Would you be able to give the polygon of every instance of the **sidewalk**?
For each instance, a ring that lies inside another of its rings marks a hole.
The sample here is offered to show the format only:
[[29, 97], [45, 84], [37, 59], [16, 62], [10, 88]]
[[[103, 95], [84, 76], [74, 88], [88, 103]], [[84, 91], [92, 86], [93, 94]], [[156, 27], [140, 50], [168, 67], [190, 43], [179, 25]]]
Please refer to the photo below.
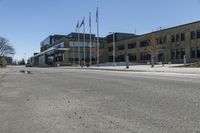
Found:
[[0, 79], [7, 71], [8, 73], [8, 68], [0, 68]]
[[160, 72], [177, 73], [194, 74], [200, 74], [200, 68], [190, 68], [176, 67], [182, 65], [183, 64], [169, 64], [171, 65], [166, 64], [164, 67], [161, 65], [155, 65], [153, 68], [149, 65], [137, 65], [129, 66], [129, 69], [126, 69], [126, 66], [99, 66], [83, 67], [84, 68], [80, 67], [60, 67], [58, 68], [65, 69], [78, 69], [95, 70], [99, 70], [116, 71], [122, 71], [139, 72]]

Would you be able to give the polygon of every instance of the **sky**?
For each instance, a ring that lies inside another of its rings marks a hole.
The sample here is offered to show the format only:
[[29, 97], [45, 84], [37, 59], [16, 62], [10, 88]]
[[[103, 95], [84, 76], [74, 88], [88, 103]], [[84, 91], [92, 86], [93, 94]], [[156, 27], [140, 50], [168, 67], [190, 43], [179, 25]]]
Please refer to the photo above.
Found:
[[32, 56], [34, 52], [40, 52], [40, 42], [50, 35], [57, 34], [67, 35], [71, 32], [74, 32], [78, 20], [82, 20], [85, 16], [86, 32], [89, 32], [89, 12], [92, 12], [92, 33], [96, 34], [96, 25], [95, 18], [97, 5], [99, 8], [99, 20], [100, 36], [104, 37], [110, 33], [108, 32], [120, 32], [142, 34], [157, 30], [160, 27], [167, 28], [200, 20], [200, 0], [0, 0], [0, 36], [7, 38], [15, 49], [16, 53], [13, 58], [19, 60], [23, 58], [28, 59], [28, 57]]

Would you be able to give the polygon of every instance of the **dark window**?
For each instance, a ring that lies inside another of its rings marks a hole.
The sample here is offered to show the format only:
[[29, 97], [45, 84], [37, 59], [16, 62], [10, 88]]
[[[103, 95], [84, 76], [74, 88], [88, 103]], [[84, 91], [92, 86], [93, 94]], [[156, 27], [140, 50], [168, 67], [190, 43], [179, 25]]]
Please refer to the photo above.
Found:
[[185, 39], [185, 33], [181, 33], [181, 41], [184, 41]]
[[130, 63], [132, 61], [136, 61], [136, 54], [128, 54], [129, 58]]
[[167, 36], [164, 36], [163, 39], [163, 43], [166, 43], [167, 41]]
[[179, 42], [180, 40], [180, 35], [178, 34], [176, 34], [176, 42]]
[[140, 42], [140, 47], [144, 47], [149, 46], [149, 41], [147, 40], [143, 41]]
[[191, 58], [195, 58], [195, 52], [196, 54], [195, 49], [195, 47], [191, 48]]
[[162, 44], [166, 43], [167, 38], [168, 37], [165, 36], [161, 37], [157, 39], [156, 40], [160, 43], [158, 44]]
[[183, 59], [185, 54], [185, 49], [183, 47], [181, 50], [181, 59]]
[[[102, 48], [104, 48], [104, 44], [102, 43], [100, 43], [100, 48], [104, 49]], [[89, 44], [88, 47], [89, 49]]]
[[181, 49], [176, 49], [176, 59], [181, 59]]
[[197, 58], [200, 58], [200, 47], [198, 47], [197, 50]]
[[191, 34], [191, 40], [195, 39], [195, 31], [192, 31]]
[[200, 38], [200, 30], [197, 30], [196, 33], [197, 38]]
[[145, 52], [141, 52], [140, 56], [141, 60], [150, 60], [151, 59], [151, 55]]
[[171, 59], [176, 59], [176, 53], [175, 49], [172, 49], [171, 52]]
[[156, 42], [157, 40], [159, 44], [162, 44], [163, 42], [162, 38], [161, 37], [156, 40]]
[[121, 45], [116, 48], [119, 50], [124, 50], [125, 48], [125, 46], [123, 45]]
[[55, 61], [58, 62], [59, 61], [63, 61], [63, 55], [59, 55], [55, 57]]
[[173, 34], [171, 37], [171, 42], [175, 42], [175, 36]]
[[124, 55], [121, 55], [117, 56], [116, 60], [117, 62], [121, 62], [125, 61], [125, 59]]
[[113, 51], [113, 47], [109, 47], [108, 50], [109, 52]]
[[128, 49], [131, 49], [136, 48], [136, 43], [130, 43], [132, 44], [128, 44]]
[[112, 62], [113, 60], [113, 56], [109, 56], [109, 62]]

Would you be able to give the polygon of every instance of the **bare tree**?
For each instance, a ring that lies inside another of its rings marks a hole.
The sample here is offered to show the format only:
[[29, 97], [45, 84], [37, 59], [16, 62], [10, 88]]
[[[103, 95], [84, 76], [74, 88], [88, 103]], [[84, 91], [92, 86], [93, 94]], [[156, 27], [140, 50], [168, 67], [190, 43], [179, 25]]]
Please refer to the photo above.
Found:
[[0, 65], [1, 67], [6, 65], [5, 57], [8, 56], [15, 54], [15, 51], [13, 47], [9, 44], [9, 40], [8, 40], [5, 38], [0, 36]]
[[156, 38], [154, 34], [153, 34], [149, 36], [148, 39], [150, 44], [148, 48], [148, 52], [151, 56], [151, 67], [154, 67], [155, 62], [155, 58], [157, 54], [159, 51], [159, 39]]
[[0, 36], [0, 57], [6, 57], [4, 56], [14, 55], [15, 53], [15, 52], [14, 48], [10, 45], [9, 40], [8, 40], [5, 38]]

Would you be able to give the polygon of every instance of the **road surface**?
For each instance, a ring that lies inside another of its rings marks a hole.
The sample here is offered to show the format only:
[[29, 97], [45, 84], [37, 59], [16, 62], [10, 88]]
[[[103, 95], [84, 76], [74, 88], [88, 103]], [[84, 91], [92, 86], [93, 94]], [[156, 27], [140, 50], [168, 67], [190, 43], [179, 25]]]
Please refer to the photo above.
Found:
[[[200, 75], [190, 74], [157, 73], [151, 72], [112, 72], [106, 71], [62, 69], [46, 68], [35, 68], [13, 67], [8, 67], [9, 71], [4, 76], [0, 78], [0, 133], [200, 133]], [[23, 70], [28, 70], [32, 73], [23, 73]]]

